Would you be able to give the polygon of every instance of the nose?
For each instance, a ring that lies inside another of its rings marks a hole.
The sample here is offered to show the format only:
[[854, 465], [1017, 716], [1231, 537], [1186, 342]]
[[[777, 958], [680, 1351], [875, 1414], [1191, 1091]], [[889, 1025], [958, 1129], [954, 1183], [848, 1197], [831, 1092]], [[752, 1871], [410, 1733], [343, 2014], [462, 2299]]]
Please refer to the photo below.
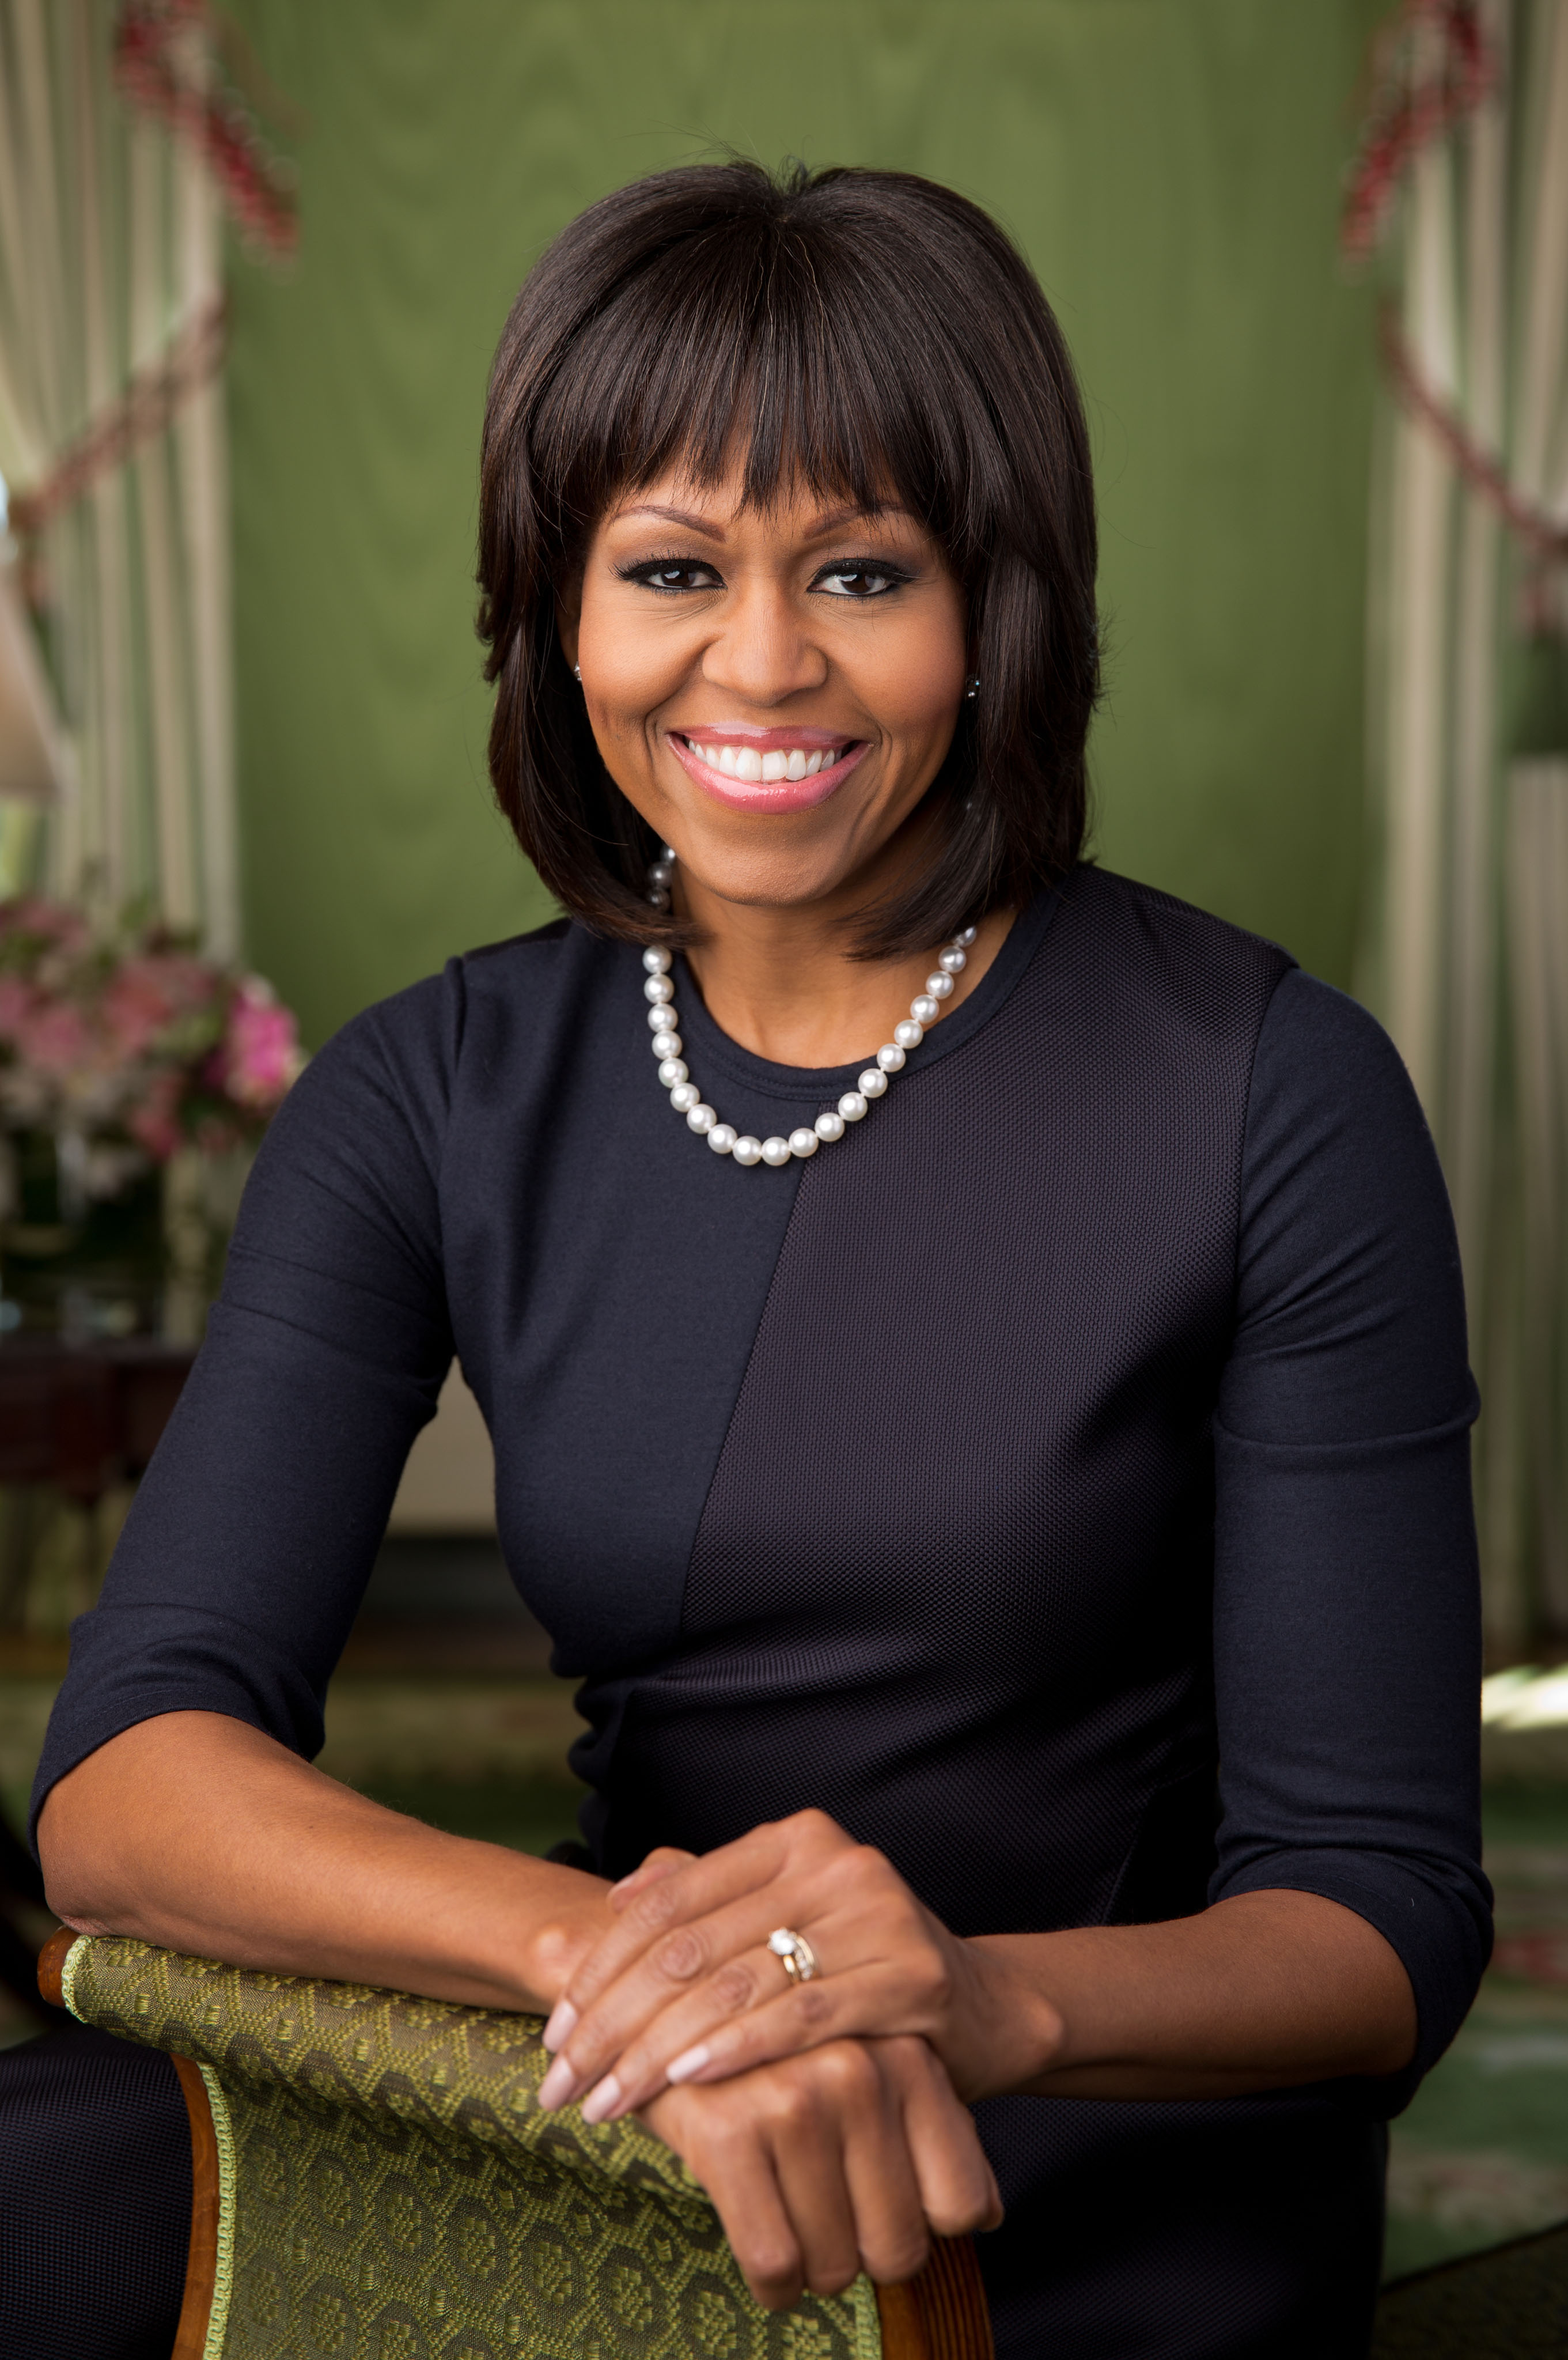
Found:
[[757, 707], [770, 707], [825, 683], [829, 669], [826, 655], [811, 636], [809, 618], [783, 585], [764, 580], [749, 582], [726, 602], [721, 627], [704, 652], [702, 672], [706, 683]]

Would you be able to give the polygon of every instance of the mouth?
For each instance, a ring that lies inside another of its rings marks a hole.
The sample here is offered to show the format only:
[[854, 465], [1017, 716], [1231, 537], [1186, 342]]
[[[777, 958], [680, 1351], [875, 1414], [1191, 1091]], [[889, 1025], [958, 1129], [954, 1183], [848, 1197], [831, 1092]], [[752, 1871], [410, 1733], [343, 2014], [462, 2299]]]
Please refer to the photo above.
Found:
[[810, 807], [825, 800], [842, 785], [869, 748], [869, 741], [818, 729], [784, 727], [769, 729], [729, 727], [669, 733], [669, 742], [685, 770], [710, 794], [734, 808], [786, 812]]

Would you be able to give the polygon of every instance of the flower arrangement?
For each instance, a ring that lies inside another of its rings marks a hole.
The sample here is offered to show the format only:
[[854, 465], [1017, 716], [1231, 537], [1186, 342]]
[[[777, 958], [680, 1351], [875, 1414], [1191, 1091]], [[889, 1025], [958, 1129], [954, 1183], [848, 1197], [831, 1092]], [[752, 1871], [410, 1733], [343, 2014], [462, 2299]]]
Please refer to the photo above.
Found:
[[82, 1204], [110, 1199], [187, 1146], [215, 1155], [258, 1137], [303, 1064], [295, 1020], [262, 979], [200, 956], [196, 937], [133, 909], [110, 927], [95, 923], [77, 908], [32, 896], [0, 903], [0, 1131], [52, 1136], [59, 1153], [60, 1189]]

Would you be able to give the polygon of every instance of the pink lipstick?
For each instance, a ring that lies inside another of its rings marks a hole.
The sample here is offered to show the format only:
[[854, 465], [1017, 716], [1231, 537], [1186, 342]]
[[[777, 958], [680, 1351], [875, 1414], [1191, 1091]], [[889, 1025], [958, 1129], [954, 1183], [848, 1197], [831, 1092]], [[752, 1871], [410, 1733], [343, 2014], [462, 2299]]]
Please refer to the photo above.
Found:
[[868, 748], [868, 742], [829, 731], [800, 726], [762, 728], [744, 724], [702, 726], [668, 735], [678, 759], [703, 791], [733, 808], [782, 813], [810, 807], [827, 799], [843, 783]]

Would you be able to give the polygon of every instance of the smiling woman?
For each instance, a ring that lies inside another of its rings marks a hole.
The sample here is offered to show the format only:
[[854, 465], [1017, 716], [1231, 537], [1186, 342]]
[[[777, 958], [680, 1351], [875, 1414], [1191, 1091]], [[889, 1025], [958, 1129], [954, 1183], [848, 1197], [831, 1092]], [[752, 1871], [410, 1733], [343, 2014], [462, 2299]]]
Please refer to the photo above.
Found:
[[[62, 1917], [234, 1962], [550, 2015], [544, 2104], [642, 2120], [706, 2186], [760, 2301], [912, 2274], [932, 2234], [980, 2230], [997, 2353], [1310, 2360], [1366, 2352], [1378, 2262], [1384, 2129], [1464, 2016], [1489, 1940], [1476, 1824], [1476, 1626], [1463, 1301], [1442, 1179], [1399, 1062], [1375, 1025], [1275, 947], [1085, 862], [1083, 744], [1097, 683], [1093, 493], [1073, 371], [1045, 300], [997, 227], [956, 194], [897, 174], [768, 175], [744, 164], [663, 174], [592, 207], [540, 260], [502, 338], [485, 429], [480, 562], [498, 799], [568, 914], [365, 1013], [312, 1061], [257, 1160], [205, 1348], [73, 1653], [38, 1780], [38, 1845]], [[502, 1544], [586, 1717], [583, 1842], [545, 1863], [424, 1829], [318, 1774], [322, 1704], [407, 1454], [456, 1352], [492, 1430]]]

